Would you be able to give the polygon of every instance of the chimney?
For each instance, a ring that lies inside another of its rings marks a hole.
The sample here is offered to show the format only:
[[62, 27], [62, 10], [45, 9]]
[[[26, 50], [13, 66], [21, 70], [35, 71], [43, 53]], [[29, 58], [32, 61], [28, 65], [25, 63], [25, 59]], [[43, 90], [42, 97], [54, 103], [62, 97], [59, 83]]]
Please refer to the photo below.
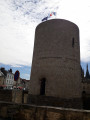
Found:
[[12, 73], [12, 69], [11, 69], [8, 71]]

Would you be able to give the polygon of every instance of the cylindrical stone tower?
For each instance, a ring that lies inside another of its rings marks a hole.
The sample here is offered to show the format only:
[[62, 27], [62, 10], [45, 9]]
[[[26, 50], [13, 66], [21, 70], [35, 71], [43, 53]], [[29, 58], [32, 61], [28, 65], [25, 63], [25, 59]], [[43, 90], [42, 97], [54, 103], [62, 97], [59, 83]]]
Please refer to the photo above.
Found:
[[79, 30], [77, 26], [73, 23], [69, 21], [61, 19], [54, 19], [42, 23], [37, 26], [35, 36], [35, 40], [33, 57], [31, 73], [30, 86], [29, 94], [32, 95], [36, 96], [40, 95], [45, 97], [46, 96], [64, 99], [76, 99], [81, 97], [81, 87], [80, 68], [80, 55], [79, 36]]

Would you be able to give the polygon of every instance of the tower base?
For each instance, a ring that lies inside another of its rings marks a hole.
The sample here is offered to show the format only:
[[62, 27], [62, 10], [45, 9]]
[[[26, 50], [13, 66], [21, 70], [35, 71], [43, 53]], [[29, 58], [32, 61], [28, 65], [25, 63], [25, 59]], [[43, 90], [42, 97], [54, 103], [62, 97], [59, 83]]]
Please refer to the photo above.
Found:
[[31, 104], [43, 106], [51, 106], [60, 107], [69, 108], [82, 109], [83, 107], [82, 99], [80, 98], [67, 99], [63, 99], [58, 97], [57, 99], [57, 97], [47, 96], [33, 95], [29, 94], [28, 97], [28, 104]]

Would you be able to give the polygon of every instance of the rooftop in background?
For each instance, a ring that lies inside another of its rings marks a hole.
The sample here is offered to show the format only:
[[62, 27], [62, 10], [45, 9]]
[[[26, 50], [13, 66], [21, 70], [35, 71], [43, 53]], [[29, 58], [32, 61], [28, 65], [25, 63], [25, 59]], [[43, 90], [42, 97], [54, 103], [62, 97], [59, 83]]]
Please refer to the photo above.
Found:
[[10, 69], [12, 69], [13, 74], [14, 73], [15, 73], [16, 70], [19, 70], [20, 72], [20, 77], [23, 79], [30, 80], [30, 76], [31, 66], [27, 66], [19, 65], [15, 66], [3, 64], [0, 64], [0, 68], [5, 68], [6, 71], [9, 71], [7, 70], [11, 71]]

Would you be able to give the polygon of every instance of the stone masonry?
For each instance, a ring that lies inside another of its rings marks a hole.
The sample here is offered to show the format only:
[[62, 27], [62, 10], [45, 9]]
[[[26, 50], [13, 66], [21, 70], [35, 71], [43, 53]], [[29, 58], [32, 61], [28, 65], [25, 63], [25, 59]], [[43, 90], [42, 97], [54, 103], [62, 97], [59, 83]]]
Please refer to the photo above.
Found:
[[30, 88], [29, 93], [32, 97], [33, 94], [34, 96], [41, 95], [58, 98], [65, 99], [80, 99], [81, 97], [81, 87], [80, 68], [80, 55], [79, 36], [79, 31], [78, 26], [71, 22], [66, 20], [60, 19], [54, 19], [42, 23], [37, 26], [35, 36], [35, 40], [33, 57], [31, 73], [30, 84]]

